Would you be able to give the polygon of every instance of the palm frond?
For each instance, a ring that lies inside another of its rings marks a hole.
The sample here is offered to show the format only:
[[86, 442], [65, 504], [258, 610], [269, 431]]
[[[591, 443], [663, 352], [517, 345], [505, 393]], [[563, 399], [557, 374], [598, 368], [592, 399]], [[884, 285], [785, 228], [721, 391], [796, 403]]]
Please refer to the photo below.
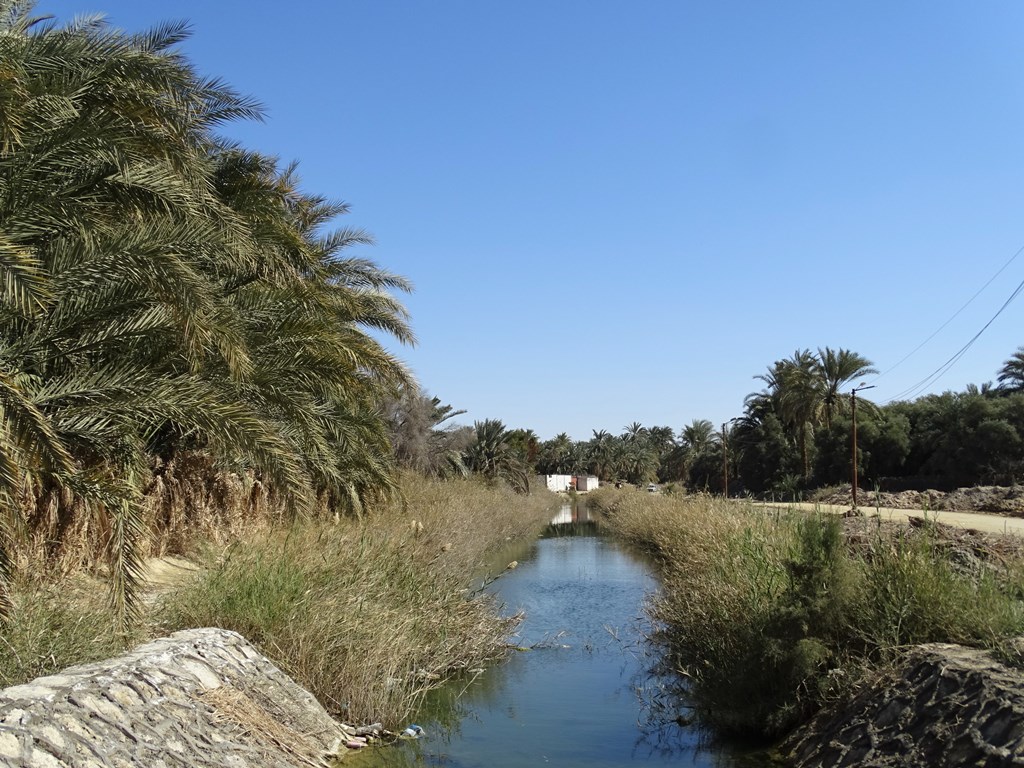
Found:
[[45, 273], [42, 265], [32, 248], [11, 242], [0, 231], [0, 274], [3, 280], [3, 292], [0, 302], [25, 315], [33, 315], [41, 309], [49, 295]]

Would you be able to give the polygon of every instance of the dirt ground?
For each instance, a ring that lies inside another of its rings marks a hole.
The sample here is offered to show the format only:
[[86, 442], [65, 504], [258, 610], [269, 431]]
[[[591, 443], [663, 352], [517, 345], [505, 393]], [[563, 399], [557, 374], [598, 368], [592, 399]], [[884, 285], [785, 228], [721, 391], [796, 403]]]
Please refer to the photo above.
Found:
[[[1024, 517], [1024, 485], [1008, 486], [977, 486], [960, 488], [950, 492], [944, 492], [936, 490], [889, 492], [866, 490], [858, 491], [858, 504], [864, 508], [877, 507], [896, 509], [966, 512], [987, 512], [1012, 516]], [[842, 506], [852, 504], [851, 488], [847, 486], [818, 500], [826, 504]]]
[[[888, 507], [878, 507], [862, 503], [858, 506], [868, 520], [876, 517], [884, 521], [907, 523], [911, 518], [931, 520], [943, 525], [990, 534], [1010, 534], [1024, 538], [1024, 517], [1016, 517], [986, 512], [973, 512], [917, 508], [904, 509]], [[757, 502], [759, 506], [771, 507], [784, 509], [788, 508], [839, 514], [847, 514], [851, 508], [849, 502], [844, 504], [812, 503], [783, 503]]]
[[179, 556], [165, 556], [149, 559], [145, 562], [143, 570], [143, 592], [145, 600], [151, 600], [196, 574], [200, 568], [194, 563]]

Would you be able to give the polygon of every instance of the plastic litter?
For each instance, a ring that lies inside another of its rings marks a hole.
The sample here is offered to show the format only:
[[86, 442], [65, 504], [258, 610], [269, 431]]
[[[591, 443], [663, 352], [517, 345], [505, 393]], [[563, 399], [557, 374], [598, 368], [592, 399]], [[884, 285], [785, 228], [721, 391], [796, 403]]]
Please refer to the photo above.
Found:
[[425, 734], [424, 730], [417, 724], [410, 724], [402, 733], [402, 735], [411, 738], [422, 738]]

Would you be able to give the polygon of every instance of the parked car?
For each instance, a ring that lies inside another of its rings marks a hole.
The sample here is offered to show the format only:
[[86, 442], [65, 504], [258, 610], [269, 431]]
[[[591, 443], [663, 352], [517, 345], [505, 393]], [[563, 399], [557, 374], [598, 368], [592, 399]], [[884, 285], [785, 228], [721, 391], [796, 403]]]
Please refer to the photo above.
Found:
[[659, 488], [657, 484], [652, 483], [647, 486], [647, 492], [652, 493], [659, 493]]

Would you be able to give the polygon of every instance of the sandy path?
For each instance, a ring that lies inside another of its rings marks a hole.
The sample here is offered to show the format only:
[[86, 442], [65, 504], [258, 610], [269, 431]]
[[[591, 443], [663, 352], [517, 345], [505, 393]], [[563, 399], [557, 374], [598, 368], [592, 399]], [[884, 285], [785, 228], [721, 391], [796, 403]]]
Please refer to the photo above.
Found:
[[[956, 527], [981, 531], [987, 533], [1010, 534], [1024, 537], [1024, 518], [1020, 518], [980, 512], [970, 512], [937, 510], [877, 508], [861, 504], [860, 508], [868, 518], [877, 514], [883, 519], [904, 522], [910, 517], [923, 517]], [[754, 502], [756, 506], [809, 511], [819, 511], [841, 515], [850, 509], [849, 505], [833, 505], [806, 503], [794, 503], [784, 504], [765, 502]]]
[[143, 570], [143, 590], [144, 600], [150, 601], [187, 579], [194, 576], [199, 570], [199, 566], [184, 558], [176, 556], [164, 556], [146, 559]]

